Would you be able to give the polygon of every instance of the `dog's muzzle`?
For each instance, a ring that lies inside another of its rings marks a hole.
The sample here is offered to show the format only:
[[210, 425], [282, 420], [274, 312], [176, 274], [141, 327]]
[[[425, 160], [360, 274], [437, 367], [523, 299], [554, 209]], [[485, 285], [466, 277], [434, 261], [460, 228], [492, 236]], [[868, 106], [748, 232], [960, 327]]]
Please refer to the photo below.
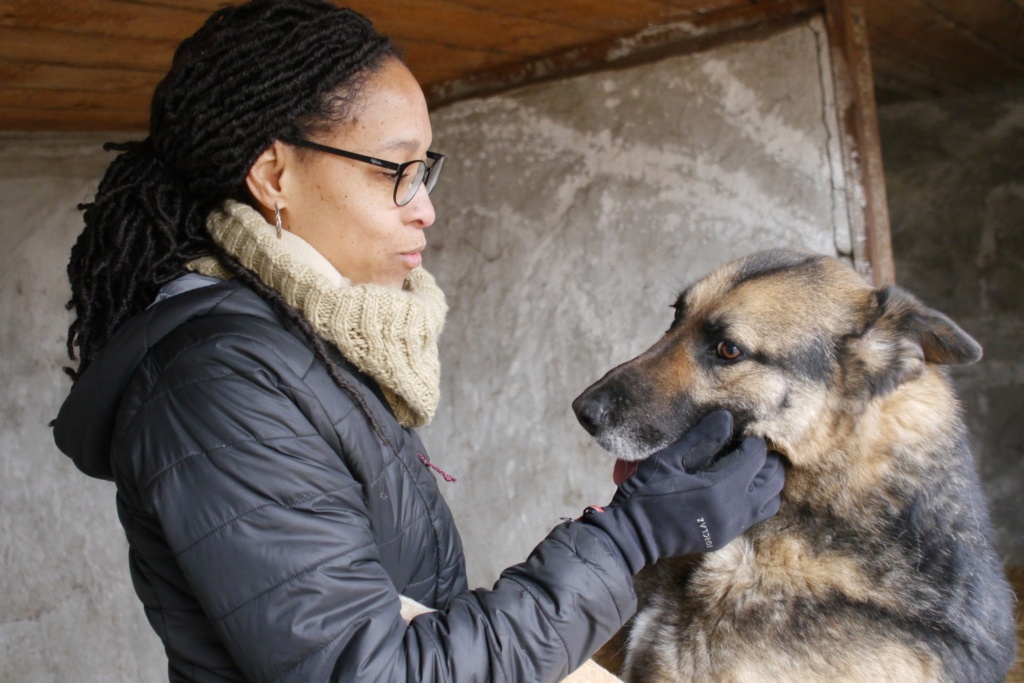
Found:
[[619, 390], [612, 384], [602, 380], [591, 386], [572, 402], [572, 406], [578, 420], [582, 427], [592, 436], [599, 437], [602, 432], [616, 424], [616, 416], [620, 415], [631, 403], [629, 397]]

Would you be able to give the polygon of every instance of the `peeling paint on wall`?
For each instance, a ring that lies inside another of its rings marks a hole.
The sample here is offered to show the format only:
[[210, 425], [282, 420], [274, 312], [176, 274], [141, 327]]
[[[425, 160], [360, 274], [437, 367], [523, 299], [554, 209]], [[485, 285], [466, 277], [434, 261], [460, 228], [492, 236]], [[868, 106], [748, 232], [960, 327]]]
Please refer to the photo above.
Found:
[[757, 249], [787, 245], [833, 254], [850, 246], [836, 135], [835, 112], [822, 24], [814, 20], [774, 35], [628, 69], [604, 72], [533, 86], [499, 96], [457, 103], [434, 113], [435, 148], [448, 154], [444, 179], [433, 195], [439, 220], [429, 231], [425, 263], [448, 293], [452, 309], [442, 341], [443, 393], [440, 413], [425, 434], [433, 459], [461, 475], [458, 486], [445, 488], [466, 541], [472, 584], [489, 584], [502, 569], [522, 559], [561, 517], [576, 517], [586, 504], [607, 502], [612, 493], [610, 456], [591, 443], [570, 412], [572, 399], [607, 370], [650, 345], [670, 323], [669, 305], [684, 285], [722, 262]]

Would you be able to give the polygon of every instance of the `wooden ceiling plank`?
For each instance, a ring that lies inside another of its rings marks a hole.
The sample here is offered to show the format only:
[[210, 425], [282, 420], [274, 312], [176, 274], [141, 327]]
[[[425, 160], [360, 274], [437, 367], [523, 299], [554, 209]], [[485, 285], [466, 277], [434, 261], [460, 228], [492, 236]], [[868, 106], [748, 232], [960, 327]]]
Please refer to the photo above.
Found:
[[[659, 0], [659, 2], [670, 7], [686, 10], [692, 14], [698, 16], [716, 13], [725, 10], [742, 10], [756, 4], [756, 0]], [[769, 4], [772, 2], [777, 2], [780, 0], [768, 0], [764, 4]]]
[[880, 26], [906, 44], [908, 51], [912, 49], [918, 54], [927, 55], [932, 63], [942, 65], [941, 70], [976, 80], [981, 85], [990, 85], [1006, 80], [1018, 80], [1024, 77], [1024, 68], [1019, 68], [1007, 61], [1004, 56], [987, 45], [979, 42], [976, 37], [932, 11], [918, 0], [865, 0], [868, 20], [871, 26]]
[[971, 0], [967, 3], [963, 0], [924, 0], [924, 5], [952, 23], [960, 25], [964, 31], [971, 33], [979, 43], [988, 44], [996, 51], [1002, 52], [1018, 66], [1024, 66], [1024, 7], [1005, 0]]
[[[451, 2], [432, 2], [429, 13], [423, 8], [423, 0], [390, 0], [379, 4], [366, 14], [382, 32], [399, 41], [413, 37], [421, 40], [478, 50], [517, 54], [521, 56], [535, 55], [577, 44], [586, 43], [599, 39], [601, 35], [592, 31], [569, 28], [529, 18], [500, 15]], [[424, 22], [424, 16], [431, 18]]]
[[411, 39], [397, 41], [407, 64], [420, 83], [431, 82], [426, 74], [447, 73], [451, 77], [469, 72], [487, 69], [519, 60], [519, 56], [464, 48]]
[[207, 14], [189, 9], [171, 8], [114, 0], [77, 0], [63, 4], [57, 12], [47, 3], [36, 0], [5, 0], [0, 13], [0, 27], [45, 30], [81, 34], [177, 42], [195, 32], [206, 19]]
[[601, 33], [607, 35], [636, 32], [649, 24], [691, 15], [691, 11], [653, 0], [617, 0], [611, 3], [600, 0], [558, 0], [560, 2], [511, 0], [496, 2], [492, 0], [459, 0], [460, 4], [477, 9], [520, 17], [533, 17], [549, 23]]
[[224, 7], [239, 4], [240, 0], [120, 0], [123, 2], [130, 2], [134, 4], [156, 7], [160, 7], [172, 9], [186, 9], [199, 12], [207, 16]]
[[62, 32], [31, 29], [23, 30], [0, 27], [0, 60], [9, 62], [96, 67], [165, 73], [170, 65], [176, 43], [128, 38], [95, 36], [84, 34], [73, 35]]
[[96, 92], [120, 92], [150, 95], [162, 77], [159, 72], [57, 65], [0, 62], [0, 85], [13, 88], [53, 90], [65, 90], [69, 89]]
[[4, 103], [5, 108], [14, 110], [21, 109], [32, 110], [55, 111], [130, 112], [148, 112], [152, 95], [124, 93], [100, 93], [88, 91], [27, 89], [0, 87], [0, 102]]
[[771, 22], [819, 10], [823, 7], [823, 0], [770, 0], [761, 2], [728, 3], [723, 8], [713, 12], [700, 13], [688, 22], [697, 31], [720, 33]]
[[43, 131], [66, 132], [99, 131], [119, 131], [128, 132], [145, 131], [148, 126], [147, 116], [140, 116], [136, 113], [112, 112], [45, 111], [0, 107], [0, 130], [35, 132]]
[[605, 40], [530, 59], [526, 59], [492, 69], [470, 72], [454, 79], [441, 81], [422, 81], [429, 105], [439, 106], [467, 97], [484, 95], [529, 83], [612, 67], [618, 67], [697, 49], [722, 40], [721, 36], [735, 31], [757, 27], [772, 27], [822, 9], [822, 0], [776, 0], [732, 9], [705, 16], [694, 16], [687, 20], [650, 28], [634, 35]]

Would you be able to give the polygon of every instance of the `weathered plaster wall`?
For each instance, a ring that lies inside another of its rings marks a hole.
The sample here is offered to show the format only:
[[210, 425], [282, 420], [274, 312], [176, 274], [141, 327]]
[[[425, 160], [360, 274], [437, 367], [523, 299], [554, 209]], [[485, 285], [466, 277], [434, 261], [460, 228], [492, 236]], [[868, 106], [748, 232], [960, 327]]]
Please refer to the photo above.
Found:
[[466, 540], [471, 583], [489, 584], [502, 569], [522, 559], [561, 517], [577, 516], [586, 504], [608, 502], [612, 493], [610, 457], [590, 442], [570, 411], [573, 398], [615, 364], [627, 360], [654, 341], [671, 321], [669, 305], [686, 283], [726, 260], [762, 248], [791, 244], [835, 254], [837, 231], [844, 246], [849, 242], [841, 184], [831, 128], [830, 92], [823, 86], [822, 35], [817, 23], [764, 38], [626, 70], [604, 72], [527, 88], [501, 96], [455, 104], [434, 114], [435, 148], [448, 154], [443, 182], [434, 193], [439, 221], [430, 229], [425, 262], [448, 293], [452, 312], [443, 338], [442, 408], [425, 436], [435, 462], [460, 478], [445, 489]]
[[[435, 114], [435, 147], [451, 156], [435, 198], [439, 217], [425, 261], [448, 292], [452, 309], [444, 339], [443, 407], [426, 435], [436, 464], [460, 477], [457, 485], [443, 485], [467, 542], [473, 584], [489, 583], [501, 569], [521, 559], [562, 516], [577, 515], [585, 504], [611, 498], [611, 459], [587, 440], [570, 412], [570, 400], [607, 369], [644, 348], [668, 325], [670, 303], [684, 284], [727, 259], [767, 246], [798, 245], [830, 253], [849, 246], [833, 121], [821, 26], [813, 24], [755, 40], [626, 70], [590, 75], [448, 107]], [[130, 587], [123, 534], [116, 519], [112, 485], [88, 480], [54, 449], [47, 425], [69, 387], [63, 376], [67, 254], [81, 226], [74, 204], [89, 197], [111, 157], [99, 151], [99, 138], [0, 139], [0, 384], [0, 531], [4, 539], [0, 594], [0, 680], [26, 682], [127, 682], [166, 680], [165, 660]]]
[[110, 155], [102, 153], [99, 139], [63, 136], [0, 140], [0, 372], [0, 534], [3, 555], [0, 574], [0, 681], [16, 683], [115, 682], [166, 680], [163, 651], [131, 589], [126, 560], [126, 543], [115, 512], [113, 485], [86, 478], [54, 447], [49, 426], [71, 384], [60, 368], [68, 363], [64, 344], [69, 318], [62, 309], [69, 296], [65, 272], [69, 250], [82, 226], [75, 205], [91, 197]]
[[1001, 553], [1010, 565], [1024, 566], [1024, 527], [1021, 516], [1021, 502], [1024, 498], [1024, 233], [1024, 89], [1015, 92], [881, 107], [879, 114], [898, 281], [928, 303], [948, 314], [983, 345], [986, 357], [977, 365], [954, 369], [953, 375], [959, 388], [972, 434], [980, 471], [992, 505]]

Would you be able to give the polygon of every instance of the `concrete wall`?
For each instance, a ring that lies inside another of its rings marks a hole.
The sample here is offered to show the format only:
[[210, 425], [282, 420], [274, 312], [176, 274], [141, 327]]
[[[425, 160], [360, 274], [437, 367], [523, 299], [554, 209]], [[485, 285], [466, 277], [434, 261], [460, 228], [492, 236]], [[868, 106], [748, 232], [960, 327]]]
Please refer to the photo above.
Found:
[[954, 369], [953, 373], [968, 417], [980, 471], [992, 505], [1001, 553], [1009, 564], [1024, 567], [1024, 537], [1020, 507], [1024, 496], [1024, 286], [1024, 88], [1013, 92], [882, 107], [879, 113], [898, 281], [930, 304], [948, 314], [983, 345], [986, 357], [977, 365]]
[[129, 582], [125, 538], [116, 515], [113, 485], [86, 478], [54, 447], [48, 422], [53, 419], [71, 384], [60, 368], [69, 364], [64, 345], [70, 317], [63, 308], [70, 296], [65, 273], [70, 248], [82, 227], [76, 204], [90, 198], [111, 156], [100, 152], [101, 139], [60, 136], [25, 139], [0, 138], [0, 388], [0, 535], [3, 556], [0, 566], [0, 681], [15, 683], [118, 682], [166, 680], [166, 663], [161, 645], [149, 626]]
[[439, 219], [429, 233], [425, 262], [449, 295], [451, 311], [442, 346], [442, 406], [425, 436], [433, 461], [460, 478], [445, 490], [466, 541], [471, 583], [489, 585], [502, 569], [522, 559], [561, 517], [577, 517], [586, 504], [607, 502], [613, 493], [611, 457], [591, 442], [570, 411], [573, 398], [611, 367], [635, 355], [659, 337], [672, 319], [669, 306], [686, 283], [724, 261], [761, 248], [791, 244], [835, 254], [838, 242], [849, 244], [848, 227], [833, 217], [845, 215], [827, 79], [829, 64], [822, 62], [822, 29], [816, 22], [768, 37], [622, 71], [609, 71], [522, 89], [502, 96], [455, 104], [434, 113], [435, 148], [451, 156], [434, 197]]
[[[435, 424], [425, 432], [435, 463], [460, 478], [445, 488], [466, 540], [472, 584], [489, 584], [504, 567], [520, 560], [562, 516], [576, 516], [586, 504], [610, 499], [611, 458], [591, 444], [570, 413], [570, 400], [607, 369], [641, 350], [661, 333], [671, 319], [668, 306], [685, 283], [727, 259], [767, 246], [799, 245], [830, 253], [849, 248], [845, 211], [821, 26], [815, 23], [767, 37], [630, 69], [583, 76], [445, 108], [434, 116], [436, 147], [449, 155], [444, 181], [435, 194], [439, 221], [430, 231], [426, 263], [449, 294], [452, 311], [443, 341], [443, 404]], [[88, 198], [111, 156], [99, 152], [99, 139], [0, 139], [0, 359], [0, 434], [0, 527], [4, 540], [0, 596], [0, 681], [166, 681], [164, 655], [131, 591], [122, 532], [116, 520], [112, 485], [86, 479], [53, 447], [47, 426], [70, 384], [59, 372], [68, 317], [61, 308], [68, 297], [64, 268], [81, 221], [73, 205]]]

